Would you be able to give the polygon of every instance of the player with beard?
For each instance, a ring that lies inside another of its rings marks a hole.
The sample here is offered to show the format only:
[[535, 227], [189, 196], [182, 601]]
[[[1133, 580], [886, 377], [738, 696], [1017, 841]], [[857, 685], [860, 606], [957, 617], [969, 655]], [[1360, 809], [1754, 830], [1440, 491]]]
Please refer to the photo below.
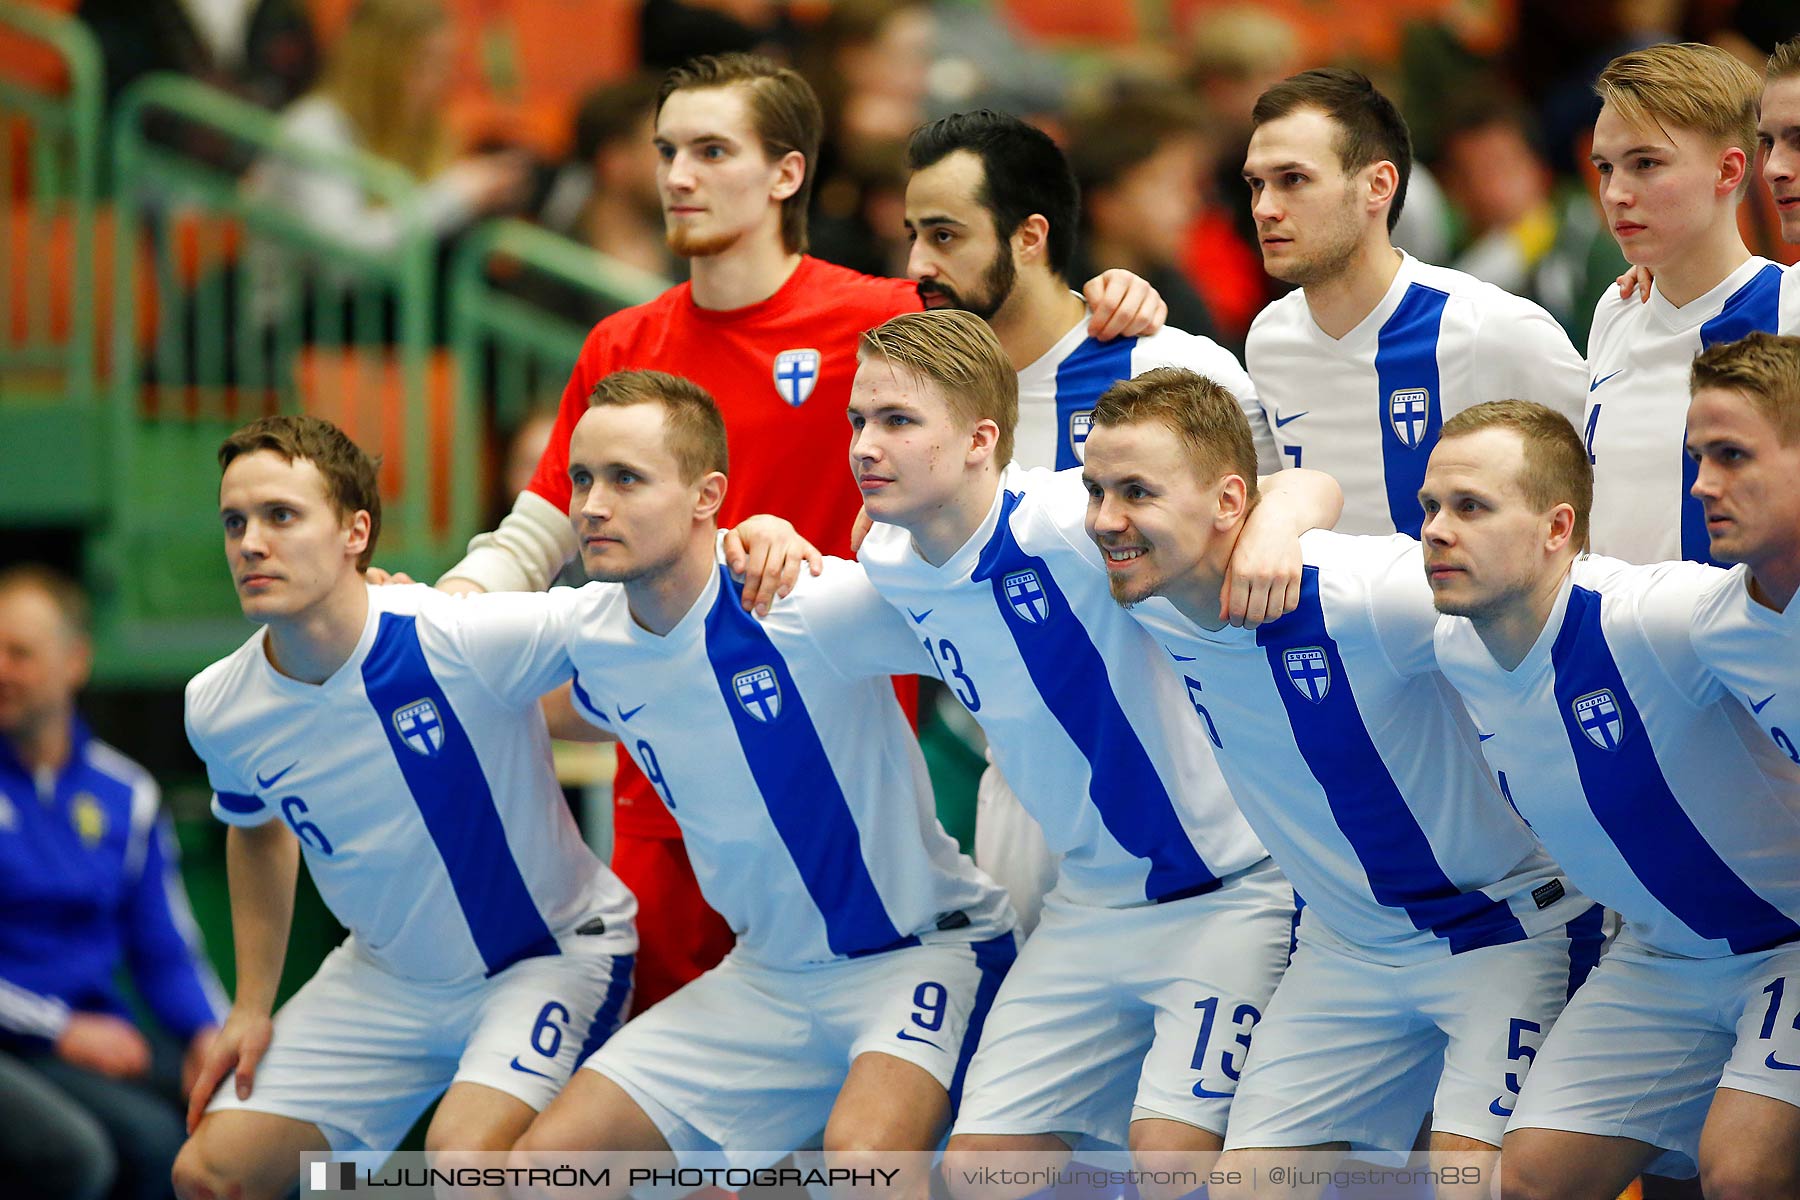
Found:
[[[1207, 338], [1167, 327], [1151, 335], [1102, 341], [1092, 335], [1090, 307], [1067, 282], [1079, 221], [1078, 183], [1063, 153], [1045, 132], [1011, 115], [982, 110], [948, 116], [915, 130], [908, 147], [907, 228], [913, 243], [908, 268], [927, 307], [966, 310], [989, 324], [1018, 374], [1019, 396], [1014, 461], [1024, 468], [1065, 468], [1079, 465], [1094, 402], [1110, 385], [1159, 366], [1183, 367], [1216, 380], [1234, 396], [1256, 431], [1260, 465], [1269, 472], [1280, 465], [1250, 378], [1230, 352]], [[1006, 888], [1027, 932], [1034, 926], [1058, 868], [1039, 828], [990, 763], [980, 782], [975, 832], [975, 860]]]
[[1268, 88], [1255, 104], [1253, 133], [1244, 168], [1265, 266], [1270, 274], [1298, 288], [1265, 308], [1251, 327], [1245, 359], [1280, 452], [1293, 465], [1324, 470], [1339, 479], [1346, 496], [1340, 530], [1351, 533], [1418, 533], [1421, 521], [1415, 494], [1444, 419], [1479, 402], [1530, 395], [1578, 421], [1586, 382], [1584, 363], [1561, 328], [1543, 308], [1463, 273], [1421, 262], [1395, 248], [1390, 235], [1404, 202], [1411, 162], [1410, 134], [1395, 105], [1358, 72], [1336, 68], [1305, 71]]
[[[650, 302], [607, 317], [591, 331], [562, 396], [556, 427], [530, 485], [495, 531], [473, 539], [469, 554], [440, 581], [450, 591], [542, 589], [577, 549], [565, 514], [570, 491], [567, 469], [568, 438], [599, 378], [622, 369], [659, 369], [691, 379], [718, 398], [735, 452], [733, 489], [720, 513], [722, 524], [735, 523], [745, 502], [785, 516], [826, 553], [848, 554], [848, 533], [861, 502], [855, 487], [838, 472], [812, 473], [795, 465], [840, 460], [849, 439], [843, 420], [860, 332], [921, 305], [912, 284], [862, 275], [807, 256], [806, 213], [823, 124], [816, 95], [799, 74], [752, 55], [698, 58], [668, 73], [659, 92], [655, 121], [659, 184], [671, 250], [690, 259], [691, 279]], [[641, 772], [621, 754], [615, 788], [614, 868], [642, 901], [636, 1004], [645, 1007], [719, 960], [732, 944], [729, 927], [701, 901], [676, 825]], [[1089, 285], [1096, 333], [1144, 332], [1160, 323], [1161, 303], [1139, 279], [1116, 271]], [[746, 604], [763, 599], [751, 588]]]

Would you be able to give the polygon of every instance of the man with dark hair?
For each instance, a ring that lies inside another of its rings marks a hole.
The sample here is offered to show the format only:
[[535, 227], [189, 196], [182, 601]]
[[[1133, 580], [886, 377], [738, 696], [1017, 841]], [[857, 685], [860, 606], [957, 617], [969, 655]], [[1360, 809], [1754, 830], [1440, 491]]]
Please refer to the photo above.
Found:
[[[747, 513], [746, 500], [790, 518], [807, 537], [830, 553], [846, 554], [860, 498], [843, 476], [795, 469], [795, 465], [840, 460], [848, 437], [842, 421], [859, 333], [899, 313], [918, 310], [920, 300], [908, 283], [864, 276], [806, 255], [805, 199], [816, 164], [822, 117], [812, 90], [796, 72], [751, 55], [729, 54], [690, 62], [664, 80], [656, 115], [657, 175], [670, 247], [690, 259], [691, 281], [595, 325], [564, 391], [555, 428], [532, 483], [493, 533], [481, 535], [441, 582], [449, 590], [541, 589], [577, 550], [566, 515], [568, 442], [596, 380], [619, 369], [658, 369], [690, 377], [718, 399], [736, 448], [735, 483], [720, 517], [728, 523]], [[644, 949], [637, 969], [640, 1010], [718, 961], [733, 943], [728, 926], [702, 904], [675, 823], [636, 766], [622, 754], [615, 784], [614, 866], [643, 901]], [[1095, 333], [1146, 331], [1160, 321], [1159, 304], [1140, 280], [1112, 272], [1088, 287], [1096, 308]], [[754, 584], [745, 594], [747, 605], [769, 600]]]
[[[1026, 468], [1078, 466], [1094, 399], [1111, 384], [1157, 366], [1183, 366], [1218, 380], [1234, 395], [1258, 431], [1263, 461], [1272, 471], [1277, 461], [1251, 382], [1230, 352], [1210, 340], [1170, 327], [1148, 336], [1101, 341], [1091, 336], [1088, 306], [1069, 286], [1067, 277], [1079, 227], [1078, 185], [1067, 159], [1046, 133], [1014, 116], [981, 109], [946, 117], [917, 129], [908, 147], [907, 228], [913, 243], [908, 268], [927, 307], [962, 309], [986, 320], [1018, 376], [1017, 448], [1005, 456]], [[981, 781], [976, 824], [976, 860], [1008, 888], [1027, 928], [1034, 926], [1043, 895], [1055, 878], [1055, 866], [1036, 827], [991, 766]]]
[[1553, 318], [1538, 306], [1460, 272], [1425, 264], [1394, 248], [1390, 234], [1405, 195], [1411, 164], [1410, 136], [1395, 106], [1358, 72], [1336, 68], [1304, 71], [1267, 89], [1254, 108], [1255, 127], [1244, 167], [1266, 270], [1297, 289], [1264, 309], [1251, 328], [1245, 359], [1281, 453], [1292, 463], [1333, 473], [1345, 490], [1344, 532], [1418, 532], [1417, 486], [1444, 419], [1474, 403], [1520, 395], [1533, 396], [1579, 420], [1586, 376], [1583, 361]]
[[[12, 1193], [52, 1200], [166, 1197], [168, 1172], [182, 1141], [180, 1107], [226, 1007], [225, 997], [204, 955], [180, 880], [175, 841], [154, 780], [139, 766], [93, 735], [74, 705], [91, 665], [86, 599], [76, 584], [46, 569], [29, 565], [0, 570], [0, 1110], [0, 1160]], [[114, 979], [126, 964], [139, 994], [187, 1054], [181, 1072], [135, 1024]]]

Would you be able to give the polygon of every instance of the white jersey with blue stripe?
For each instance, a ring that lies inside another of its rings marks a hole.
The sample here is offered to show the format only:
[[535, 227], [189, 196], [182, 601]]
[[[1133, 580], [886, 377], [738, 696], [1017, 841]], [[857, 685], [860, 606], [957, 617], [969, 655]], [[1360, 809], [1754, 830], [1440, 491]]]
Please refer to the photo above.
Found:
[[1700, 959], [1749, 952], [1800, 940], [1800, 774], [1775, 750], [1694, 653], [1690, 633], [1697, 602], [1720, 572], [1698, 564], [1670, 562], [1637, 568], [1613, 559], [1585, 558], [1574, 562], [1539, 638], [1514, 670], [1500, 668], [1467, 618], [1441, 617], [1435, 637], [1441, 669], [1461, 693], [1483, 739], [1481, 748], [1508, 798], [1583, 890], [1622, 916], [1638, 940], [1663, 953]]
[[1131, 611], [1164, 647], [1163, 661], [1201, 716], [1221, 768], [1248, 820], [1314, 916], [1347, 944], [1389, 952], [1420, 949], [1445, 955], [1520, 940], [1567, 924], [1589, 906], [1500, 796], [1481, 759], [1470, 720], [1435, 665], [1432, 640], [1436, 617], [1418, 542], [1402, 535], [1358, 537], [1314, 530], [1301, 539], [1304, 568], [1299, 607], [1256, 629], [1204, 629], [1161, 599], [1138, 605]]
[[1691, 633], [1695, 651], [1724, 687], [1747, 707], [1754, 718], [1783, 756], [1800, 765], [1800, 605], [1791, 600], [1784, 611], [1778, 612], [1756, 601], [1749, 592], [1750, 569], [1741, 563], [1720, 577], [1701, 597]]
[[920, 558], [906, 529], [877, 523], [859, 550], [870, 581], [911, 623], [947, 686], [982, 725], [995, 763], [1062, 859], [1057, 892], [1076, 904], [1118, 908], [1200, 894], [1267, 856], [1227, 790], [1193, 707], [1158, 662], [1161, 650], [1111, 598], [1100, 554], [1083, 530], [1087, 494], [1077, 471], [1027, 470], [1013, 464], [1002, 473], [994, 501], [980, 528], [940, 567]]
[[267, 658], [265, 629], [190, 681], [186, 693], [187, 737], [208, 768], [215, 816], [232, 825], [251, 826], [281, 818], [296, 832], [320, 895], [366, 954], [401, 977], [430, 983], [491, 976], [524, 957], [558, 953], [558, 939], [576, 930], [613, 940], [618, 954], [635, 950], [635, 899], [582, 842], [552, 769], [548, 734], [536, 699], [571, 676], [565, 626], [544, 620], [540, 596], [528, 594], [454, 597], [423, 586], [370, 587], [366, 624], [351, 657], [321, 685], [305, 684], [277, 672]]
[[975, 867], [938, 823], [931, 786], [919, 746], [897, 702], [889, 676], [930, 671], [930, 663], [905, 621], [880, 599], [855, 563], [830, 558], [821, 577], [807, 576], [760, 621], [742, 609], [742, 589], [720, 568], [683, 618], [663, 637], [647, 631], [632, 617], [622, 585], [592, 584], [583, 589], [573, 644], [576, 708], [592, 723], [616, 735], [657, 790], [681, 829], [701, 892], [737, 933], [738, 952], [768, 966], [799, 967], [927, 942], [984, 940], [1009, 932], [1015, 923], [1005, 893]]
[[1800, 332], [1800, 273], [1753, 256], [1708, 293], [1677, 308], [1653, 287], [1649, 301], [1621, 297], [1609, 286], [1597, 304], [1589, 338], [1588, 377], [1583, 434], [1594, 473], [1590, 543], [1595, 553], [1639, 564], [1677, 559], [1712, 561], [1702, 505], [1689, 494], [1697, 468], [1684, 449], [1691, 363], [1704, 349], [1757, 332]]
[[1034, 362], [1019, 371], [1019, 416], [1015, 439], [1015, 462], [1022, 466], [1064, 469], [1080, 465], [1096, 399], [1115, 383], [1159, 367], [1181, 367], [1205, 376], [1225, 387], [1239, 403], [1250, 423], [1261, 472], [1270, 473], [1281, 466], [1251, 379], [1230, 351], [1205, 337], [1166, 327], [1152, 335], [1100, 341], [1088, 336], [1086, 317]]
[[1284, 466], [1301, 466], [1331, 473], [1341, 484], [1346, 499], [1337, 530], [1354, 534], [1419, 533], [1423, 520], [1417, 494], [1444, 421], [1464, 409], [1492, 400], [1526, 398], [1546, 404], [1578, 422], [1585, 381], [1583, 361], [1555, 320], [1540, 306], [1453, 269], [1425, 264], [1407, 254], [1385, 296], [1361, 323], [1341, 338], [1331, 338], [1315, 322], [1302, 289], [1273, 301], [1254, 320], [1246, 345], [1246, 361]]

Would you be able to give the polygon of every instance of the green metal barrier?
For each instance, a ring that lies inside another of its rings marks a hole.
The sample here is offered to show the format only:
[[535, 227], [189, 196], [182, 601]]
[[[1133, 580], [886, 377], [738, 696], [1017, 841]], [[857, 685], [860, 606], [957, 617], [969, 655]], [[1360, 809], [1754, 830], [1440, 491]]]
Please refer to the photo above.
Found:
[[[110, 405], [114, 455], [105, 532], [92, 547], [88, 572], [102, 603], [100, 671], [111, 680], [175, 678], [190, 673], [246, 636], [222, 558], [216, 508], [218, 443], [231, 429], [266, 412], [307, 410], [340, 422], [367, 449], [384, 456], [384, 523], [378, 555], [382, 564], [428, 578], [455, 559], [471, 532], [464, 480], [447, 476], [446, 463], [472, 461], [478, 427], [472, 413], [447, 386], [432, 394], [435, 239], [421, 211], [418, 188], [400, 168], [368, 155], [295, 144], [272, 115], [188, 78], [166, 75], [143, 78], [122, 95], [111, 131], [116, 226], [135, 251], [114, 255]], [[267, 185], [272, 164], [342, 178], [394, 215], [397, 235], [385, 245], [353, 245], [314, 226]]]
[[450, 330], [463, 394], [488, 397], [498, 428], [513, 428], [534, 409], [554, 408], [596, 315], [648, 301], [671, 286], [671, 281], [604, 256], [583, 245], [517, 220], [487, 221], [461, 241], [452, 268]]
[[9, 52], [0, 56], [0, 201], [5, 207], [5, 224], [0, 230], [0, 446], [6, 446], [0, 477], [0, 525], [61, 522], [89, 518], [102, 504], [99, 477], [104, 435], [95, 389], [97, 322], [94, 284], [103, 79], [98, 45], [81, 22], [14, 3], [0, 3], [0, 32]]

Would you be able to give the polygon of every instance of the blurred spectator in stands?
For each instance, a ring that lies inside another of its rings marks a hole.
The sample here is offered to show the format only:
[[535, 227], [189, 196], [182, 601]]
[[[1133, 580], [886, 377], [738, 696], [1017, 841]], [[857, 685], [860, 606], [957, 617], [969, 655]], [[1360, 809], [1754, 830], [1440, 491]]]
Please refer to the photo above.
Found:
[[800, 50], [798, 68], [819, 94], [826, 125], [810, 217], [812, 251], [816, 256], [870, 275], [904, 275], [907, 254], [904, 233], [905, 145], [913, 130], [926, 120], [930, 75], [938, 46], [938, 25], [927, 0], [837, 0]]
[[796, 40], [795, 31], [787, 16], [788, 5], [778, 0], [644, 0], [639, 28], [642, 65], [658, 72], [675, 67], [697, 55], [733, 52], [753, 52], [783, 57]]
[[[19, 566], [0, 572], [0, 1113], [0, 1169], [8, 1195], [62, 1199], [169, 1196], [171, 1167], [184, 1136], [185, 1094], [225, 1007], [224, 995], [202, 952], [181, 883], [171, 829], [160, 813], [158, 787], [142, 768], [93, 736], [74, 708], [90, 666], [85, 599], [73, 583], [39, 566]], [[114, 978], [127, 965], [137, 993], [166, 1029], [149, 1036], [134, 1023]]]
[[667, 250], [656, 176], [653, 107], [659, 80], [653, 75], [641, 74], [597, 88], [583, 100], [576, 114], [573, 160], [560, 172], [540, 215], [540, 224], [613, 258], [670, 281], [684, 277], [687, 263]]
[[184, 73], [270, 109], [283, 107], [311, 87], [318, 72], [318, 46], [303, 0], [81, 0], [76, 11], [98, 40], [104, 61], [106, 97], [109, 110], [120, 92], [134, 80], [155, 70]]
[[1213, 168], [1202, 184], [1201, 211], [1184, 236], [1182, 262], [1188, 279], [1201, 295], [1214, 318], [1220, 340], [1240, 351], [1251, 321], [1268, 301], [1284, 289], [1265, 274], [1241, 171], [1251, 132], [1251, 113], [1255, 100], [1268, 86], [1302, 69], [1299, 34], [1285, 18], [1255, 6], [1207, 8], [1197, 19], [1188, 41], [1187, 82], [1206, 109], [1210, 136], [1216, 149]]
[[1202, 109], [1175, 89], [1140, 88], [1079, 115], [1071, 125], [1068, 157], [1081, 189], [1083, 226], [1070, 278], [1088, 278], [1098, 272], [1093, 268], [1124, 268], [1146, 279], [1167, 302], [1169, 326], [1217, 339], [1217, 327], [1205, 302], [1180, 267], [1184, 235], [1201, 213], [1203, 179], [1213, 160], [1204, 134]]
[[[396, 164], [422, 184], [421, 205], [430, 228], [448, 238], [477, 218], [514, 209], [524, 201], [531, 181], [529, 160], [513, 149], [460, 155], [441, 116], [453, 70], [454, 32], [439, 0], [361, 0], [328, 54], [318, 87], [282, 112], [282, 134], [295, 145], [330, 150], [364, 150]], [[350, 175], [277, 153], [258, 163], [249, 185], [254, 191], [283, 205], [318, 232], [347, 247], [378, 252], [394, 246], [407, 230], [404, 215], [376, 203]], [[270, 328], [288, 309], [294, 260], [263, 243], [254, 243], [250, 271], [255, 291], [254, 310], [259, 325]]]

